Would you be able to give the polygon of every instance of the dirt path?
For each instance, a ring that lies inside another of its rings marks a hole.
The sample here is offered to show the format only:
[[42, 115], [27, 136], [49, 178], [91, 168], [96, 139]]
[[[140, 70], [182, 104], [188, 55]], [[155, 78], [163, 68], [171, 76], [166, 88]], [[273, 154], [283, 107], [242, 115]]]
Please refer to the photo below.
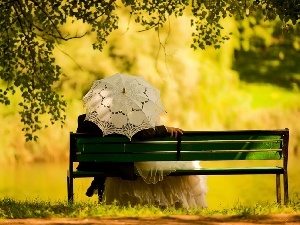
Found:
[[293, 225], [300, 224], [300, 214], [281, 214], [283, 215], [261, 216], [255, 216], [244, 218], [228, 216], [213, 216], [209, 217], [197, 216], [177, 216], [165, 217], [125, 218], [112, 218], [90, 219], [71, 219], [67, 218], [57, 219], [18, 219], [0, 220], [0, 225], [56, 225], [123, 225], [185, 225], [189, 224], [198, 225], [249, 225], [257, 224], [262, 225]]

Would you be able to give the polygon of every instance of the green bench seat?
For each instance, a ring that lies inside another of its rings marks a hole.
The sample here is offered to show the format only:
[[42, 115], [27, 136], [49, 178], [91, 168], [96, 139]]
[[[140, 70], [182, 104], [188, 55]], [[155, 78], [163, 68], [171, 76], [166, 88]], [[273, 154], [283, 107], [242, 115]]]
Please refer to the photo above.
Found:
[[74, 197], [73, 186], [73, 179], [80, 178], [100, 176], [109, 177], [117, 177], [122, 176], [116, 172], [86, 171], [76, 171], [75, 164], [79, 162], [132, 162], [155, 161], [231, 161], [235, 160], [242, 161], [250, 160], [260, 162], [267, 160], [271, 162], [272, 166], [268, 165], [248, 166], [243, 167], [239, 166], [233, 166], [224, 168], [218, 167], [184, 170], [177, 170], [171, 173], [167, 176], [206, 175], [241, 175], [264, 174], [272, 174], [276, 175], [276, 192], [277, 202], [281, 204], [281, 174], [283, 178], [284, 198], [284, 203], [288, 203], [288, 176], [287, 172], [289, 132], [288, 128], [280, 130], [248, 130], [226, 131], [187, 131], [182, 135], [176, 138], [154, 138], [146, 141], [130, 140], [124, 136], [114, 136], [98, 137], [93, 134], [70, 133], [70, 154], [69, 167], [67, 177], [67, 182], [68, 200], [72, 202]]

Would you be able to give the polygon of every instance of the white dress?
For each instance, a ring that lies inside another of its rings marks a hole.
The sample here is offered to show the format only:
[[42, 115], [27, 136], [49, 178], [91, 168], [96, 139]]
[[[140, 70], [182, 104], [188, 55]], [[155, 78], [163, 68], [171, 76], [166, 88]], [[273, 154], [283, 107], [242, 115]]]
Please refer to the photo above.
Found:
[[177, 169], [182, 169], [201, 168], [199, 162], [200, 161], [188, 162], [175, 162], [147, 162], [135, 163], [135, 167], [140, 176], [134, 181], [123, 180], [120, 178], [107, 178], [105, 184], [104, 194], [103, 198], [106, 204], [110, 204], [114, 202], [121, 205], [152, 205], [160, 207], [182, 207], [186, 208], [207, 207], [206, 194], [208, 189], [206, 183], [207, 176], [200, 175], [182, 176], [165, 176]]

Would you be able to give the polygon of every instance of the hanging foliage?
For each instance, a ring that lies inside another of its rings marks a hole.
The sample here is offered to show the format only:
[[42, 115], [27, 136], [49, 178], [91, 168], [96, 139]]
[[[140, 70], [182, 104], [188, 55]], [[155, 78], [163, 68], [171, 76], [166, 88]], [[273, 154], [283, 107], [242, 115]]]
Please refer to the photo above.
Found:
[[107, 42], [108, 37], [118, 26], [119, 17], [116, 9], [123, 7], [128, 13], [129, 21], [141, 25], [143, 32], [153, 28], [158, 32], [168, 21], [168, 16], [173, 15], [178, 18], [184, 14], [192, 15], [191, 21], [193, 42], [190, 46], [194, 49], [203, 49], [207, 46], [211, 45], [218, 49], [231, 35], [222, 33], [223, 28], [220, 22], [222, 18], [229, 17], [241, 19], [258, 10], [262, 11], [266, 20], [273, 20], [278, 16], [282, 22], [283, 28], [288, 30], [288, 25], [295, 25], [299, 32], [299, 19], [300, 5], [299, 1], [286, 0], [282, 1], [274, 0], [237, 1], [231, 0], [206, 0], [202, 1], [196, 0], [105, 0], [70, 0], [66, 1], [54, 0], [43, 1], [29, 0], [1, 0], [0, 5], [0, 79], [5, 82], [6, 88], [0, 89], [0, 103], [10, 105], [9, 94], [15, 93], [18, 88], [21, 92], [23, 101], [19, 103], [21, 119], [27, 140], [37, 139], [35, 132], [45, 126], [41, 124], [39, 115], [49, 114], [51, 123], [58, 121], [64, 122], [66, 102], [54, 87], [55, 82], [59, 80], [62, 74], [60, 68], [55, 62], [53, 51], [55, 44], [84, 36], [86, 34], [79, 34], [71, 35], [68, 31], [62, 30], [61, 26], [67, 23], [67, 19], [71, 18], [73, 21], [80, 20], [90, 25], [90, 32], [94, 32], [97, 37], [93, 47], [101, 51]]

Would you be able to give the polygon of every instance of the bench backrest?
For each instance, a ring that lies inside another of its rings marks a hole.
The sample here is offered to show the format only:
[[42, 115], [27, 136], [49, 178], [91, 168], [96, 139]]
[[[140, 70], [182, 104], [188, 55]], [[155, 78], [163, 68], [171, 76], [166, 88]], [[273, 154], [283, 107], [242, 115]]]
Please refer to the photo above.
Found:
[[280, 160], [287, 157], [289, 134], [289, 129], [282, 130], [250, 130], [228, 131], [188, 131], [178, 138], [154, 138], [146, 141], [130, 140], [126, 137], [122, 136], [111, 136], [101, 137], [91, 134], [70, 133], [70, 158], [72, 162], [128, 162], [151, 161], [174, 161], [178, 160], [185, 161], [193, 161], [197, 160], [204, 161], [227, 160]]

